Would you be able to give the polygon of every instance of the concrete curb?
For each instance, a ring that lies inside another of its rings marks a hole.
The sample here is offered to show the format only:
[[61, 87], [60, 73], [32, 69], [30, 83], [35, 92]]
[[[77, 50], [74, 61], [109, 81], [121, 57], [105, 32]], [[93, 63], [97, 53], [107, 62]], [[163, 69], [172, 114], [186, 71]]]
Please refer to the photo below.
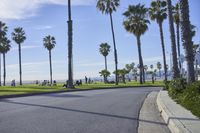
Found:
[[196, 117], [194, 116], [188, 111], [179, 105], [174, 102], [168, 95], [168, 92], [166, 91], [160, 91], [157, 98], [157, 102], [158, 108], [160, 112], [161, 115], [168, 126], [172, 133], [199, 133], [200, 129], [200, 120]]
[[159, 114], [158, 108], [156, 103], [157, 97], [158, 92], [156, 91], [152, 91], [154, 92], [149, 93], [144, 102], [141, 108], [139, 116], [139, 122], [138, 133], [170, 133], [170, 131], [167, 126], [167, 125]]
[[123, 87], [115, 87], [105, 88], [101, 87], [103, 88], [88, 89], [77, 89], [79, 88], [75, 89], [72, 89], [59, 91], [49, 92], [34, 93], [24, 94], [16, 94], [12, 95], [0, 96], [0, 100], [2, 99], [11, 98], [24, 97], [31, 96], [42, 95], [46, 94], [59, 93], [71, 92], [84, 91], [88, 91], [99, 90], [112, 89], [116, 89], [131, 88], [135, 88], [150, 87], [163, 87], [161, 86], [127, 86]]

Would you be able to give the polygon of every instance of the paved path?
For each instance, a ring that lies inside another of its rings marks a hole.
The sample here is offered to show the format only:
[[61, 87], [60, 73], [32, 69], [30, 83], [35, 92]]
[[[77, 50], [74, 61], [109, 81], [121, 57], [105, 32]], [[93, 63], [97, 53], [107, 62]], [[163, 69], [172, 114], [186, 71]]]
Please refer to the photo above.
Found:
[[128, 88], [124, 89], [98, 90], [79, 92], [72, 92], [68, 93], [52, 94], [36, 96], [25, 97], [0, 100], [0, 133], [136, 133], [138, 125], [138, 117], [139, 111], [143, 102], [146, 97], [150, 92], [155, 90], [159, 90], [159, 88]]

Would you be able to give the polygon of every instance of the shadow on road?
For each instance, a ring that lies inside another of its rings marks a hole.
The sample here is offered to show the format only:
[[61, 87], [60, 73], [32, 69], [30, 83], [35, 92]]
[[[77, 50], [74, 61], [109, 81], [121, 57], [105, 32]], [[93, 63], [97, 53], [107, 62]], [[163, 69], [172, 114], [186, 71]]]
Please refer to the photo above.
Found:
[[2, 100], [4, 101], [0, 101], [0, 102], [4, 103], [8, 103], [13, 104], [22, 105], [36, 107], [51, 109], [53, 109], [63, 111], [74, 112], [88, 114], [100, 116], [105, 117], [115, 118], [120, 119], [124, 119], [134, 121], [140, 121], [149, 123], [154, 124], [162, 125], [166, 125], [165, 123], [152, 121], [140, 119], [133, 117], [122, 116], [118, 115], [108, 114], [95, 112], [80, 110], [76, 109], [72, 109], [68, 108], [58, 107], [43, 105], [34, 104], [28, 103], [17, 102], [6, 100]]
[[51, 93], [53, 94], [47, 94], [42, 96], [53, 97], [65, 98], [69, 98], [67, 97], [72, 98], [77, 98], [79, 97], [82, 98], [87, 96], [77, 95], [67, 94], [63, 94], [59, 93], [61, 94], [55, 93]]

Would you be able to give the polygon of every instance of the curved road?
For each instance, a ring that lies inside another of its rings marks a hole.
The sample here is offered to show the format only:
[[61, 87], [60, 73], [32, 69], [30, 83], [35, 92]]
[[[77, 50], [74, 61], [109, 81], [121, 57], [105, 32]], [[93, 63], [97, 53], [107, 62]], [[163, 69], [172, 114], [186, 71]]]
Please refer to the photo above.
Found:
[[6, 99], [0, 100], [0, 133], [136, 133], [138, 124], [138, 114], [143, 102], [149, 92], [153, 91], [157, 91], [161, 89], [158, 88], [126, 88], [120, 89], [99, 90], [76, 92], [60, 93], [43, 95], [26, 97]]

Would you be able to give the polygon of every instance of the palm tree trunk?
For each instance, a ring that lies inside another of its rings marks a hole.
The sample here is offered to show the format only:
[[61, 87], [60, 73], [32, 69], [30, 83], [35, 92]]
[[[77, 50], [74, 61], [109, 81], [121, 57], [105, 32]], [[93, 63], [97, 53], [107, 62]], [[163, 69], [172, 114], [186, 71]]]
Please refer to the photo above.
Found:
[[[104, 55], [105, 59], [105, 69], [107, 72], [107, 57], [105, 56]], [[103, 82], [107, 83], [108, 79], [107, 81], [107, 76], [105, 76], [105, 81]]]
[[161, 70], [159, 68], [159, 75], [161, 79]]
[[68, 18], [69, 16], [68, 25], [68, 81], [69, 79], [68, 84], [68, 88], [74, 88], [73, 81], [73, 55], [72, 57], [73, 53], [72, 55], [73, 49], [72, 45], [73, 41], [73, 21], [71, 19], [71, 0], [68, 0]]
[[179, 78], [180, 77], [180, 73], [178, 67], [177, 57], [176, 46], [175, 35], [173, 22], [172, 11], [172, 7], [171, 0], [167, 0], [168, 8], [169, 23], [171, 40], [172, 58], [173, 56], [173, 69], [172, 67], [173, 71], [173, 76], [174, 80], [175, 78]]
[[[1, 85], [1, 52], [0, 54], [0, 87]], [[2, 23], [0, 23], [0, 33], [2, 28]], [[2, 38], [1, 35], [0, 38]], [[1, 41], [0, 44], [1, 46]]]
[[[143, 83], [145, 83], [145, 75], [144, 66], [142, 65], [142, 73], [143, 79]], [[143, 65], [143, 57], [142, 59], [142, 63]]]
[[140, 84], [143, 84], [143, 63], [141, 49], [141, 45], [140, 36], [137, 36], [137, 40], [138, 50], [139, 61], [140, 69]]
[[52, 67], [51, 54], [51, 50], [49, 50], [49, 57], [50, 69], [50, 83], [52, 86]]
[[5, 87], [6, 83], [6, 64], [5, 57], [5, 53], [3, 53], [3, 60], [4, 72], [4, 79], [3, 84]]
[[178, 48], [177, 52], [178, 51], [179, 65], [180, 73], [181, 71], [181, 67], [180, 54], [180, 29], [179, 31], [180, 27], [180, 24], [178, 22], [176, 25], [176, 30], [177, 34], [176, 32], [177, 36], [177, 50]]
[[118, 72], [117, 74], [118, 70], [118, 65], [117, 52], [115, 40], [114, 28], [113, 24], [112, 13], [110, 13], [111, 29], [112, 31], [113, 43], [114, 47], [114, 51], [115, 65], [115, 69], [116, 73], [115, 78], [115, 84], [118, 85]]
[[21, 44], [18, 44], [19, 54], [19, 67], [20, 81], [20, 85], [22, 85], [22, 71], [21, 58]]
[[[1, 52], [0, 54], [0, 87], [1, 85]], [[0, 21], [0, 32], [1, 34], [2, 23]], [[0, 38], [2, 38], [1, 35]], [[1, 45], [1, 41], [0, 43]]]
[[160, 34], [161, 42], [163, 57], [164, 70], [165, 76], [165, 81], [167, 81], [167, 68], [166, 61], [165, 48], [164, 40], [163, 29], [161, 21], [159, 24]]
[[186, 58], [187, 64], [187, 82], [190, 83], [194, 82], [195, 80], [194, 63], [193, 46], [190, 26], [189, 13], [189, 7], [188, 0], [180, 0], [181, 23], [182, 39], [183, 44], [185, 51]]
[[0, 87], [1, 85], [1, 53], [0, 55]]
[[105, 59], [105, 70], [107, 70], [107, 57], [105, 56], [104, 55]]

